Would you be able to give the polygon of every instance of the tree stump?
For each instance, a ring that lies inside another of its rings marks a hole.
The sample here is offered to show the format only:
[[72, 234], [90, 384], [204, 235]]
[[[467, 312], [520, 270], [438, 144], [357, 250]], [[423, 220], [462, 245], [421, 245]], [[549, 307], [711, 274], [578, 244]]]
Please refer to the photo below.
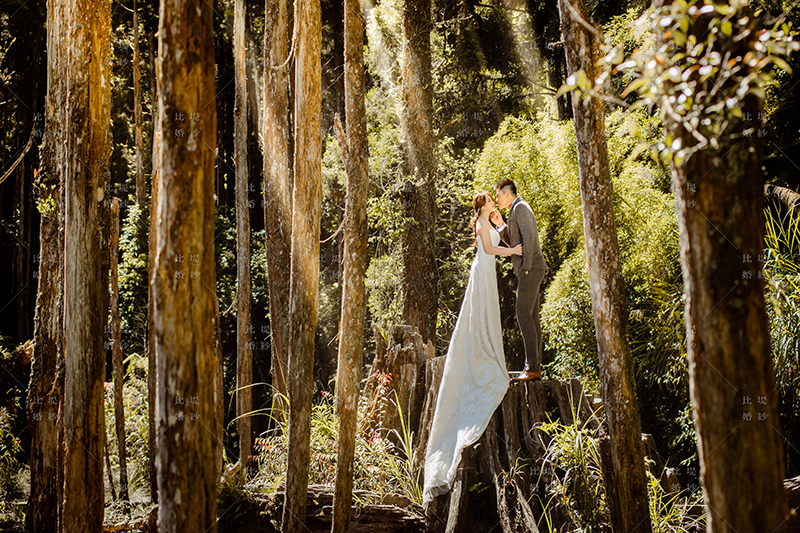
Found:
[[[380, 431], [398, 445], [396, 433], [402, 435], [403, 423], [418, 435], [419, 421], [426, 395], [426, 362], [434, 358], [435, 350], [432, 342], [424, 343], [417, 329], [410, 326], [401, 325], [390, 328], [387, 337], [385, 348], [380, 340], [376, 343], [378, 348], [364, 392], [368, 402], [365, 427], [369, 432]], [[431, 375], [430, 387], [434, 387], [435, 376]], [[376, 329], [376, 338], [381, 338]], [[438, 382], [435, 387], [438, 392]], [[438, 380], [442, 379], [439, 373]]]
[[[566, 424], [577, 424], [603, 436], [603, 428], [577, 378], [564, 380], [528, 382], [510, 388], [478, 443], [465, 450], [453, 490], [434, 499], [425, 510], [427, 530], [432, 533], [446, 533], [452, 531], [482, 531], [485, 523], [490, 528], [497, 524], [503, 533], [524, 531], [539, 532], [538, 521], [544, 510], [540, 501], [544, 501], [546, 488], [540, 473], [553, 471], [553, 465], [548, 462], [545, 454], [551, 438], [540, 429], [542, 425], [552, 420], [559, 420]], [[548, 509], [556, 531], [572, 525], [568, 513], [555, 502]], [[439, 386], [434, 393], [428, 388], [420, 429], [431, 421]], [[436, 377], [437, 357], [430, 365], [431, 371]], [[424, 448], [418, 451], [422, 459], [418, 464], [424, 467]], [[426, 387], [432, 386], [428, 380]]]

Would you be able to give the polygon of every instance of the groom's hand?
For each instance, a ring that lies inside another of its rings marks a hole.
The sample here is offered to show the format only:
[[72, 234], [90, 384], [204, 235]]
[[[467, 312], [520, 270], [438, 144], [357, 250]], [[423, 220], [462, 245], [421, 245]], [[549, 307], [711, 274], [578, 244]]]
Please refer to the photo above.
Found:
[[492, 221], [496, 227], [502, 226], [504, 223], [503, 219], [501, 215], [498, 210], [493, 210], [490, 216]]

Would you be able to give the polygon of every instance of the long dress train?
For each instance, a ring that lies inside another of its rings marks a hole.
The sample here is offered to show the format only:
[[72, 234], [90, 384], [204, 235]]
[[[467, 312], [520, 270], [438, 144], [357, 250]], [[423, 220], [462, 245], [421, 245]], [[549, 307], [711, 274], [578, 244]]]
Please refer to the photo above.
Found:
[[[494, 255], [486, 254], [479, 235], [477, 248], [463, 302], [448, 349], [427, 447], [424, 474], [423, 504], [450, 490], [464, 449], [479, 439], [508, 390], [509, 380], [503, 349], [499, 302]], [[499, 233], [490, 228], [491, 244], [496, 247], [500, 240]]]

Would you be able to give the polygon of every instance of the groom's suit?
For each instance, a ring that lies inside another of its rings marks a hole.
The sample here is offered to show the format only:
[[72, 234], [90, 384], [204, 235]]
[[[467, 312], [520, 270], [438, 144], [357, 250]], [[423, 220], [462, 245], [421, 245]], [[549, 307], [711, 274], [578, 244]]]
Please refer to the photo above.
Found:
[[509, 246], [513, 247], [519, 244], [523, 244], [523, 256], [515, 255], [511, 256], [515, 273], [518, 278], [516, 313], [518, 323], [524, 341], [526, 362], [524, 369], [533, 372], [541, 372], [542, 340], [540, 318], [540, 285], [549, 268], [544, 259], [540, 246], [535, 215], [529, 205], [518, 196], [511, 205], [507, 223], [499, 229], [500, 238]]

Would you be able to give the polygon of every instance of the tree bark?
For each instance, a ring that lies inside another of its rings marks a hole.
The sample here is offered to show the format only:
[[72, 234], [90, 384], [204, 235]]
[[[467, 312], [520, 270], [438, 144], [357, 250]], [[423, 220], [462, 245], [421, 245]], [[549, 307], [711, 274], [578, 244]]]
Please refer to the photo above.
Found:
[[154, 34], [148, 34], [150, 57], [151, 89], [151, 108], [153, 125], [151, 167], [151, 184], [150, 215], [148, 239], [148, 311], [147, 342], [148, 369], [147, 376], [148, 414], [148, 473], [151, 502], [158, 503], [158, 489], [156, 465], [156, 459], [158, 455], [157, 446], [155, 412], [157, 380], [154, 305], [155, 296], [154, 291], [154, 279], [157, 236], [156, 213], [158, 213], [158, 172], [160, 165], [160, 149], [162, 133], [159, 129], [160, 119], [160, 107], [158, 103], [156, 58], [157, 52], [157, 47], [154, 43]]
[[[718, 149], [708, 149], [696, 152], [672, 170], [678, 217], [685, 304], [686, 337], [691, 399], [697, 435], [708, 530], [718, 532], [751, 531], [786, 531], [787, 503], [782, 484], [784, 471], [782, 437], [779, 424], [778, 401], [770, 345], [770, 334], [759, 261], [764, 248], [762, 144], [758, 136], [742, 137], [743, 129], [761, 126], [731, 117], [729, 130], [722, 133]], [[742, 111], [756, 117], [762, 112], [762, 101], [747, 97]], [[665, 118], [666, 131], [685, 131]]]
[[313, 382], [314, 344], [318, 314], [319, 252], [321, 185], [321, 21], [319, 0], [296, 0], [295, 14], [298, 31], [295, 86], [296, 94], [294, 113], [295, 120], [294, 173], [296, 179], [293, 194], [293, 212], [291, 241], [290, 340], [288, 383], [290, 408], [289, 412], [287, 486], [283, 515], [282, 532], [293, 533], [305, 530], [306, 498], [310, 452], [310, 419]]
[[64, 303], [63, 336], [65, 360], [64, 399], [64, 491], [62, 527], [77, 531], [97, 531], [102, 527], [104, 502], [102, 457], [105, 439], [104, 413], [103, 409], [105, 356], [103, 337], [108, 305], [108, 208], [106, 203], [110, 151], [111, 21], [109, 0], [70, 0], [63, 14], [68, 19], [66, 31], [69, 51], [65, 76], [67, 88], [65, 127], [65, 190]]
[[361, 0], [344, 0], [344, 64], [345, 105], [347, 132], [339, 135], [348, 180], [344, 220], [343, 282], [336, 384], [336, 405], [340, 420], [335, 492], [333, 506], [333, 533], [344, 533], [349, 530], [352, 501], [354, 455], [360, 386], [363, 362], [365, 295], [365, 278], [367, 251], [367, 199], [369, 187], [368, 164], [369, 153], [365, 109], [365, 80], [363, 54], [364, 44], [364, 20]]
[[114, 386], [115, 415], [116, 437], [117, 436], [120, 471], [120, 499], [128, 501], [129, 499], [126, 460], [126, 438], [123, 399], [123, 358], [121, 344], [120, 315], [119, 304], [118, 273], [119, 233], [120, 229], [119, 212], [119, 202], [115, 197], [111, 204], [111, 241], [110, 252], [111, 274], [111, 336], [112, 362]]
[[[627, 306], [624, 280], [622, 275], [612, 197], [613, 193], [606, 142], [603, 101], [598, 97], [592, 97], [587, 103], [576, 97], [572, 101], [576, 139], [584, 232], [586, 246], [593, 316], [597, 337], [599, 360], [600, 390], [607, 414], [616, 487], [618, 499], [610, 499], [611, 504], [618, 502], [622, 508], [611, 516], [620, 518], [621, 522], [612, 524], [615, 530], [649, 532], [651, 528], [647, 495], [647, 485], [641, 440], [641, 427], [628, 337]], [[589, 30], [584, 0], [559, 0], [559, 5], [568, 71], [572, 73], [582, 69], [591, 81], [599, 74], [598, 62], [602, 35], [597, 29]]]
[[137, 0], [133, 0], [133, 60], [132, 64], [133, 72], [134, 94], [135, 149], [136, 177], [135, 176], [136, 192], [136, 200], [138, 205], [143, 206], [146, 201], [146, 185], [143, 168], [143, 153], [142, 120], [141, 95], [139, 42], [138, 19], [138, 11]]
[[[155, 329], [155, 298], [154, 285], [155, 265], [158, 237], [158, 228], [157, 224], [158, 202], [160, 151], [162, 133], [159, 128], [160, 120], [160, 109], [156, 106], [154, 117], [154, 125], [152, 157], [150, 222], [148, 246], [148, 367], [147, 379], [148, 401], [148, 456], [150, 495], [153, 502], [158, 503], [158, 487], [156, 466], [157, 448], [155, 410], [157, 389], [160, 385], [157, 375]], [[154, 101], [157, 95], [153, 94]]]
[[236, 92], [234, 112], [235, 130], [234, 134], [235, 149], [237, 240], [237, 385], [236, 393], [237, 405], [237, 428], [239, 436], [239, 458], [243, 480], [246, 481], [250, 465], [249, 457], [252, 449], [251, 422], [248, 414], [252, 409], [252, 392], [251, 295], [250, 266], [250, 222], [248, 205], [249, 183], [248, 177], [247, 142], [248, 99], [247, 90], [245, 30], [245, 11], [244, 0], [235, 0], [234, 12], [233, 45]]
[[408, 179], [401, 194], [403, 215], [408, 219], [402, 254], [403, 272], [401, 282], [403, 297], [403, 320], [405, 324], [418, 327], [425, 343], [436, 338], [436, 320], [438, 308], [438, 266], [436, 262], [435, 232], [436, 196], [433, 152], [435, 144], [432, 127], [431, 47], [430, 43], [431, 13], [431, 0], [406, 0], [403, 15], [404, 50], [401, 65], [404, 110], [401, 120], [406, 152]]
[[216, 109], [211, 104], [216, 92], [213, 57], [213, 12], [210, 4], [176, 0], [163, 0], [161, 4], [159, 27], [158, 91], [159, 95], [159, 129], [163, 134], [159, 149], [157, 235], [154, 286], [155, 349], [159, 380], [164, 384], [157, 389], [156, 410], [158, 441], [157, 471], [159, 506], [159, 527], [169, 531], [216, 531], [217, 477], [214, 397], [212, 389], [214, 376], [214, 201], [213, 197], [216, 132]]
[[48, 0], [47, 5], [47, 93], [45, 111], [45, 134], [41, 154], [44, 171], [40, 176], [39, 191], [40, 204], [50, 206], [41, 210], [38, 286], [34, 324], [34, 344], [27, 407], [31, 439], [30, 450], [30, 493], [27, 503], [25, 529], [32, 532], [45, 531], [58, 531], [59, 487], [58, 481], [64, 465], [59, 462], [60, 441], [56, 418], [60, 401], [56, 384], [56, 368], [61, 357], [62, 319], [61, 295], [63, 274], [62, 270], [63, 234], [61, 224], [63, 220], [63, 203], [60, 198], [63, 188], [63, 112], [66, 102], [64, 76], [66, 35], [62, 32], [65, 25], [63, 0]]
[[[291, 236], [292, 207], [290, 199], [292, 191], [292, 136], [289, 117], [289, 94], [290, 84], [289, 67], [285, 64], [288, 56], [288, 29], [286, 0], [266, 0], [264, 43], [264, 108], [263, 123], [265, 243], [268, 271], [269, 311], [270, 322], [271, 370], [274, 406], [281, 413], [287, 408], [282, 399], [288, 396], [289, 306], [290, 278]], [[273, 416], [280, 416], [276, 411]]]

